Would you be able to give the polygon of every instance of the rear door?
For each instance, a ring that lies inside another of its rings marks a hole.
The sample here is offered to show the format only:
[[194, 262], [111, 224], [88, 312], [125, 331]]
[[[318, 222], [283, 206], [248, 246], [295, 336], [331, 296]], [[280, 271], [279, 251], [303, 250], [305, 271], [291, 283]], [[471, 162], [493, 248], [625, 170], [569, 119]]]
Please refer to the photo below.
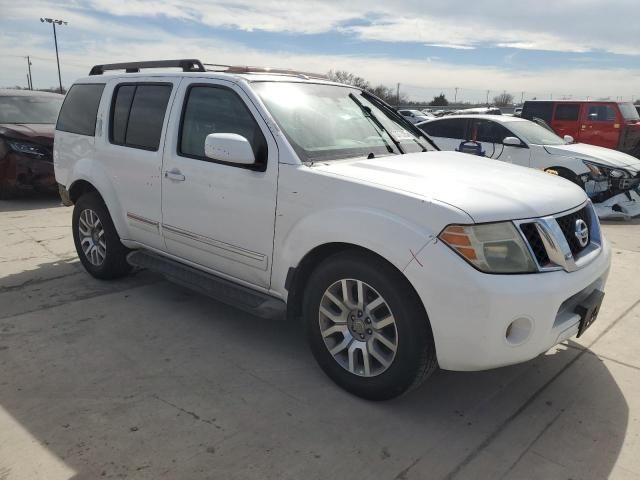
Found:
[[460, 145], [460, 143], [466, 140], [468, 119], [464, 118], [447, 118], [431, 121], [420, 126], [421, 129], [426, 132], [429, 136], [441, 150], [455, 151]]
[[616, 149], [618, 145], [621, 128], [623, 121], [614, 105], [610, 103], [589, 102], [585, 104], [583, 111], [581, 128], [579, 138], [580, 142]]
[[[168, 252], [189, 262], [203, 266], [225, 276], [264, 288], [269, 286], [273, 247], [278, 168], [278, 152], [275, 140], [261, 115], [248, 95], [237, 84], [223, 80], [205, 79], [184, 79], [170, 121], [163, 163], [162, 186], [162, 230]], [[205, 137], [212, 133], [232, 133], [241, 135], [249, 141], [253, 148], [257, 163], [253, 165], [240, 165], [227, 163], [206, 157], [204, 153]]]
[[568, 103], [560, 102], [555, 104], [552, 127], [559, 136], [563, 137], [566, 135], [570, 135], [576, 140], [578, 139], [580, 132], [580, 117], [581, 103]]
[[128, 224], [130, 239], [151, 247], [164, 250], [164, 242], [161, 237], [159, 227], [161, 219], [161, 190], [160, 175], [162, 162], [165, 126], [169, 118], [168, 110], [180, 80], [179, 78], [136, 77], [135, 81], [124, 78], [109, 83], [104, 95], [108, 100], [108, 114], [104, 116], [103, 125], [104, 134], [96, 146], [100, 163], [106, 170], [105, 174], [110, 176], [120, 204], [121, 214]]

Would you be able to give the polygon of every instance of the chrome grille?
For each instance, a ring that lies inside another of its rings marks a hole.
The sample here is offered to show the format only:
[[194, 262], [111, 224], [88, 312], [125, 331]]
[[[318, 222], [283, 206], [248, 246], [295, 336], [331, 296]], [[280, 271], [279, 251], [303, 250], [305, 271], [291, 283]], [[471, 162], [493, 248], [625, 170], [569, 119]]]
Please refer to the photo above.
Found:
[[[602, 241], [599, 223], [594, 209], [591, 203], [587, 203], [567, 213], [538, 218], [527, 219], [514, 222], [519, 228], [532, 256], [536, 261], [539, 271], [564, 270], [568, 272], [577, 270], [590, 262], [599, 254], [602, 247]], [[588, 241], [585, 247], [581, 246], [576, 235], [576, 220], [583, 220], [589, 229]]]
[[587, 225], [591, 233], [591, 221], [589, 213], [586, 207], [577, 211], [561, 217], [557, 217], [556, 220], [562, 231], [568, 243], [573, 255], [576, 255], [589, 245], [581, 246], [575, 234], [575, 226], [577, 220], [583, 220]]

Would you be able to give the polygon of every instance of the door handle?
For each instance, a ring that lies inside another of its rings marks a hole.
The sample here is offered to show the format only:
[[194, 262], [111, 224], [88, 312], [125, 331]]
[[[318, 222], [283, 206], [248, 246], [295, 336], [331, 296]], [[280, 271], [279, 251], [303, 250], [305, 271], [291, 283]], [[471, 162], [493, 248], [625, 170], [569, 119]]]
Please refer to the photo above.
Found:
[[165, 172], [165, 178], [167, 178], [174, 181], [185, 181], [185, 176], [178, 169], [174, 168], [174, 169], [166, 171]]

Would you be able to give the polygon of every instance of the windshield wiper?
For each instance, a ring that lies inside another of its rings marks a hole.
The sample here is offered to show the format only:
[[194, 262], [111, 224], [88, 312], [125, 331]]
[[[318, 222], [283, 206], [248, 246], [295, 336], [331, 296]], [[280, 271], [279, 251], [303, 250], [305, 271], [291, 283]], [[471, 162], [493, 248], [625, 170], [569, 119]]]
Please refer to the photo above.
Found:
[[[441, 150], [432, 140], [428, 135], [382, 101], [374, 95], [363, 90], [362, 96], [392, 118], [395, 117], [399, 124], [404, 124], [409, 132], [413, 132], [415, 136], [424, 138], [434, 149], [436, 151]], [[419, 144], [423, 151], [427, 151], [427, 149], [414, 138], [412, 139]]]
[[[394, 143], [396, 147], [400, 153], [404, 153], [399, 143], [384, 126], [379, 120], [373, 113], [370, 108], [362, 104], [353, 93], [350, 93], [349, 96], [356, 104], [362, 111], [366, 118], [370, 119], [371, 122], [375, 124], [380, 131], [385, 132]], [[381, 134], [380, 137], [383, 141], [389, 153], [394, 153], [392, 148], [386, 140]]]

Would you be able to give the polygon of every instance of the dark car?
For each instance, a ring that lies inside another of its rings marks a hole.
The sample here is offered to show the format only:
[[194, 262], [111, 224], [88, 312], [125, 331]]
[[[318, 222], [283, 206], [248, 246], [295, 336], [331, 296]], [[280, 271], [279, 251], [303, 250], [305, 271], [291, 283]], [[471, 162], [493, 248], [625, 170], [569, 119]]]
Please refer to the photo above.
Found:
[[44, 190], [57, 191], [57, 185], [55, 180], [52, 155], [54, 128], [64, 96], [59, 94], [22, 90], [0, 89], [0, 198], [9, 198], [24, 190]]

